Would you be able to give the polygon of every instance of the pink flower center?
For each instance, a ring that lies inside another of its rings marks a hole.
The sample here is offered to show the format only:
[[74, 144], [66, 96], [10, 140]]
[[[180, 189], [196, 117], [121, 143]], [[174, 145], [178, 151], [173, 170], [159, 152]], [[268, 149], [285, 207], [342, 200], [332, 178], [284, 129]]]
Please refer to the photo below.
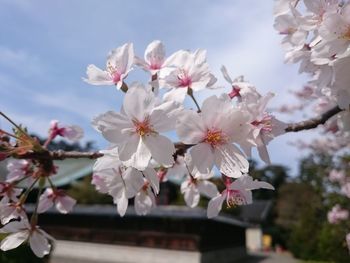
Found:
[[260, 120], [256, 120], [250, 123], [256, 127], [262, 126], [262, 128], [261, 129], [266, 132], [271, 132], [272, 130], [272, 116], [268, 114], [265, 114], [263, 118]]
[[232, 91], [228, 94], [231, 99], [232, 99], [237, 96], [240, 96], [240, 88], [237, 86], [232, 86]]
[[119, 82], [121, 79], [121, 74], [119, 72], [115, 71], [112, 75], [113, 77], [113, 81], [115, 84]]
[[214, 147], [219, 145], [224, 144], [227, 142], [227, 136], [220, 130], [208, 130], [205, 138], [204, 141], [205, 142], [209, 144]]
[[191, 78], [188, 74], [188, 73], [182, 70], [178, 75], [177, 78], [178, 76], [179, 83], [179, 87], [190, 87], [192, 83], [192, 79]]
[[133, 125], [134, 123], [136, 133], [137, 133], [141, 136], [147, 135], [148, 134], [152, 132], [153, 132], [152, 127], [151, 127], [149, 118], [145, 118], [145, 120], [141, 122], [137, 120], [133, 120]]
[[244, 196], [243, 196], [239, 190], [235, 190], [227, 189], [227, 195], [226, 200], [227, 206], [228, 208], [233, 207], [237, 205], [241, 205], [246, 204], [246, 200]]
[[161, 64], [154, 62], [153, 61], [150, 65], [150, 69], [153, 70], [157, 70], [161, 68]]

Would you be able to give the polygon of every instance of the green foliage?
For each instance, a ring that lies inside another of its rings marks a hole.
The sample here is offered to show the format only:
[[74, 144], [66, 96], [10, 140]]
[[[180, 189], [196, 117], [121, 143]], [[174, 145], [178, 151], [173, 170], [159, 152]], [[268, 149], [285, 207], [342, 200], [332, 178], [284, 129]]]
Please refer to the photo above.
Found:
[[287, 231], [286, 240], [288, 249], [292, 252], [295, 257], [305, 260], [315, 260], [318, 262], [330, 262], [341, 263], [350, 262], [349, 252], [346, 245], [345, 238], [347, 231], [346, 222], [338, 225], [332, 225], [327, 222], [327, 213], [335, 204], [339, 204], [344, 208], [349, 208], [349, 200], [344, 196], [339, 194], [339, 188], [328, 180], [328, 174], [334, 165], [331, 156], [321, 155], [311, 155], [300, 162], [300, 175], [292, 181], [282, 186], [278, 192], [276, 223]]

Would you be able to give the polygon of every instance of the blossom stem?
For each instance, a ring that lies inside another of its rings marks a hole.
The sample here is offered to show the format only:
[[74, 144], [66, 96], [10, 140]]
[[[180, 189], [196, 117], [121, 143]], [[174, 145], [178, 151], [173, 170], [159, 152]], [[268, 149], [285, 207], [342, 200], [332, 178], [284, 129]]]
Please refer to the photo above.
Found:
[[4, 134], [11, 137], [16, 138], [14, 139], [20, 140], [20, 138], [12, 134], [0, 129], [0, 134]]
[[24, 204], [30, 192], [38, 181], [39, 179], [40, 178], [36, 178], [32, 184], [26, 189], [25, 193], [22, 194], [20, 198], [20, 201], [18, 201], [22, 204]]
[[29, 137], [25, 131], [19, 126], [14, 122], [6, 115], [2, 112], [0, 110], [0, 115], [2, 116], [8, 121], [22, 133], [27, 137]]
[[38, 214], [37, 210], [38, 210], [39, 201], [43, 188], [45, 184], [46, 179], [45, 177], [41, 177], [39, 183], [39, 188], [38, 190], [36, 202], [34, 211], [32, 215], [30, 220], [31, 226], [35, 226], [37, 223], [38, 218]]
[[53, 183], [51, 179], [48, 177], [47, 178], [49, 183], [51, 187], [54, 191], [56, 191], [56, 187]]
[[200, 113], [201, 111], [200, 107], [198, 103], [193, 94], [193, 92], [191, 88], [188, 88], [188, 95], [191, 97], [195, 104], [197, 108], [197, 112]]

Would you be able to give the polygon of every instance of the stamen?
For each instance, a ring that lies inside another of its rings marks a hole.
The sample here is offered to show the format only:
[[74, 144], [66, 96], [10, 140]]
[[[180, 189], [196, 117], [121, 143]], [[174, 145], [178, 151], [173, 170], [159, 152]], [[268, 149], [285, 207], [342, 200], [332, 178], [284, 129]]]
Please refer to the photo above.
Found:
[[211, 144], [211, 146], [216, 147], [214, 146], [220, 145], [226, 143], [227, 139], [227, 136], [220, 130], [208, 130], [207, 133], [206, 138], [205, 136], [204, 142]]

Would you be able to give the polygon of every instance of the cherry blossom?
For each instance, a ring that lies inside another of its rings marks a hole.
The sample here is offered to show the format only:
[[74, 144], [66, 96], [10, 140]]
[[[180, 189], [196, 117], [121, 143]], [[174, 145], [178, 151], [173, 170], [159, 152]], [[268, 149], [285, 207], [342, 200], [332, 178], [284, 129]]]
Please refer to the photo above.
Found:
[[15, 160], [10, 160], [7, 165], [7, 169], [9, 172], [7, 175], [7, 182], [11, 182], [19, 180], [27, 176], [30, 176], [32, 172], [31, 165], [31, 163], [27, 160], [19, 160], [13, 159]]
[[206, 52], [203, 50], [198, 50], [193, 53], [184, 50], [180, 50], [168, 58], [167, 61], [168, 70], [163, 70], [160, 75], [160, 86], [172, 89], [164, 95], [164, 100], [177, 101], [182, 103], [189, 92], [192, 92], [189, 90], [198, 91], [211, 86], [216, 82], [216, 78], [212, 74], [209, 69], [209, 65], [206, 61]]
[[346, 175], [344, 171], [342, 170], [339, 171], [334, 169], [330, 171], [329, 176], [329, 180], [332, 182], [343, 183], [345, 181]]
[[87, 79], [83, 79], [90, 84], [95, 85], [116, 85], [117, 89], [121, 88], [124, 80], [127, 76], [130, 71], [131, 71], [134, 59], [134, 52], [132, 43], [127, 43], [122, 46], [112, 50], [108, 56], [106, 70], [102, 70], [94, 65], [89, 65], [87, 68]]
[[236, 77], [233, 81], [230, 76], [226, 67], [222, 65], [221, 70], [221, 71], [226, 81], [232, 86], [231, 92], [227, 95], [232, 99], [237, 97], [239, 102], [250, 103], [254, 102], [260, 98], [261, 96], [257, 91], [255, 87], [252, 84], [245, 80], [243, 76]]
[[23, 205], [20, 203], [19, 202], [15, 203], [10, 202], [10, 203], [1, 202], [0, 205], [0, 215], [1, 223], [2, 225], [6, 224], [12, 220], [12, 219], [25, 218], [27, 217]]
[[0, 233], [10, 234], [5, 238], [3, 239], [0, 245], [0, 249], [4, 251], [10, 250], [16, 248], [26, 241], [28, 240], [30, 247], [36, 256], [41, 258], [50, 253], [51, 247], [49, 240], [51, 241], [55, 240], [52, 237], [42, 230], [37, 226], [31, 226], [27, 220], [28, 219], [24, 219], [20, 221], [13, 221], [9, 223], [0, 229]]
[[144, 179], [144, 183], [143, 185], [136, 195], [134, 200], [135, 210], [136, 214], [141, 215], [145, 215], [149, 213], [150, 212], [152, 208], [156, 206], [156, 202], [154, 193], [152, 189], [151, 185], [148, 180]]
[[250, 131], [251, 127], [249, 123], [249, 115], [247, 112], [233, 108], [232, 104], [227, 100], [220, 99], [215, 96], [211, 96], [204, 101], [202, 107], [202, 112], [198, 113], [188, 110], [184, 110], [181, 116], [179, 116], [176, 129], [179, 139], [186, 144], [197, 144], [190, 149], [190, 152], [194, 166], [202, 173], [207, 173], [211, 171], [214, 164], [219, 168], [221, 172], [230, 177], [237, 177], [241, 176], [241, 172], [248, 172], [248, 162], [237, 146], [233, 144], [244, 140]]
[[149, 164], [151, 157], [160, 164], [164, 166], [171, 166], [174, 162], [173, 154], [175, 150], [174, 144], [166, 137], [158, 133], [169, 131], [175, 126], [175, 122], [178, 109], [178, 105], [174, 102], [168, 102], [157, 104], [155, 96], [151, 91], [148, 91], [141, 85], [136, 84], [130, 88], [125, 96], [121, 114], [110, 111], [95, 118], [93, 122], [94, 127], [108, 140], [118, 146], [119, 159], [126, 164], [140, 170], [144, 170]]
[[65, 194], [66, 193], [62, 190], [47, 188], [43, 194], [40, 197], [37, 211], [39, 212], [37, 213], [42, 213], [46, 211], [54, 205], [59, 212], [65, 214], [70, 212], [73, 208], [76, 203], [76, 200], [72, 198]]
[[58, 121], [56, 120], [52, 120], [51, 123], [49, 133], [49, 139], [52, 140], [58, 136], [64, 137], [72, 141], [76, 141], [82, 138], [84, 133], [82, 128], [76, 125], [66, 126], [60, 126]]
[[92, 183], [96, 186], [96, 190], [100, 191], [103, 193], [107, 193], [113, 197], [114, 202], [117, 206], [118, 213], [122, 216], [125, 215], [128, 205], [128, 199], [136, 196], [136, 195], [144, 185], [146, 179], [149, 184], [153, 189], [156, 194], [159, 192], [159, 181], [153, 168], [148, 168], [143, 171], [142, 172], [134, 168], [124, 166], [119, 159], [117, 149], [104, 151], [104, 156], [98, 159], [93, 168], [94, 174], [93, 181]]
[[152, 76], [158, 73], [162, 68], [166, 66], [165, 59], [165, 48], [162, 42], [158, 40], [155, 40], [150, 43], [147, 47], [144, 54], [144, 59], [138, 58], [140, 57], [135, 56], [135, 61], [134, 63], [142, 68], [146, 71], [150, 72]]
[[247, 110], [251, 115], [251, 124], [253, 128], [251, 132], [251, 136], [255, 143], [254, 145], [248, 141], [241, 143], [242, 148], [243, 148], [248, 156], [251, 156], [251, 148], [256, 145], [260, 157], [265, 163], [270, 164], [270, 158], [267, 149], [267, 144], [276, 137], [284, 133], [285, 133], [286, 124], [276, 119], [274, 116], [267, 112], [266, 108], [267, 104], [274, 95], [275, 94], [269, 93], [267, 95], [258, 99], [257, 101], [249, 103], [241, 103], [240, 106]]
[[212, 218], [218, 215], [222, 208], [223, 203], [225, 200], [228, 207], [239, 205], [244, 205], [251, 204], [253, 200], [252, 199], [252, 194], [251, 190], [254, 190], [262, 188], [272, 190], [275, 188], [269, 183], [256, 180], [253, 180], [253, 178], [246, 174], [244, 174], [233, 182], [227, 177], [225, 184], [226, 188], [222, 193], [211, 199], [208, 205], [207, 214], [208, 218]]
[[347, 220], [349, 217], [349, 213], [347, 210], [343, 209], [341, 209], [340, 205], [335, 205], [332, 209], [332, 210], [328, 212], [327, 216], [329, 223], [334, 224], [336, 224], [343, 220]]
[[187, 205], [192, 208], [196, 207], [198, 204], [200, 199], [200, 195], [203, 195], [209, 198], [213, 198], [215, 196], [219, 194], [219, 193], [215, 184], [208, 180], [214, 177], [214, 172], [212, 171], [206, 174], [201, 173], [193, 166], [191, 158], [188, 154], [186, 157], [185, 157], [188, 169], [188, 175], [186, 179], [182, 183], [180, 188], [181, 192], [184, 196], [184, 199]]
[[18, 202], [18, 199], [17, 197], [21, 194], [22, 190], [22, 189], [17, 187], [11, 183], [5, 182], [0, 182], [0, 196], [1, 200], [0, 203], [7, 203], [10, 201]]

